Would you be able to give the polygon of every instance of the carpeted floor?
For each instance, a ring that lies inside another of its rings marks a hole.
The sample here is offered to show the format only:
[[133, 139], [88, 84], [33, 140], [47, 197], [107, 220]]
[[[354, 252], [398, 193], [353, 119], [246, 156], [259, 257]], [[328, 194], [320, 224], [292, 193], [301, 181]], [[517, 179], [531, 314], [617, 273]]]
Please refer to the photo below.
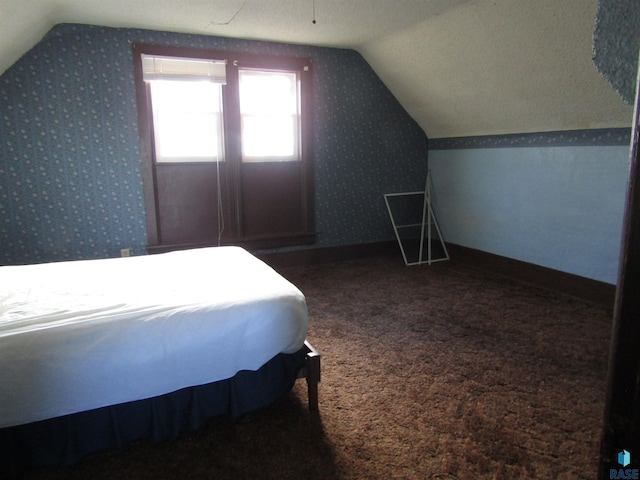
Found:
[[307, 412], [305, 382], [297, 383], [290, 395], [266, 409], [234, 421], [213, 421], [200, 430], [157, 445], [141, 442], [121, 452], [107, 452], [91, 456], [70, 469], [48, 469], [31, 472], [29, 479], [306, 479], [563, 479], [596, 478], [599, 436], [604, 402], [611, 312], [599, 306], [448, 262], [427, 266], [405, 267], [399, 258], [384, 257], [335, 264], [285, 269], [281, 272], [306, 294], [310, 313], [309, 339], [322, 355], [319, 416]]

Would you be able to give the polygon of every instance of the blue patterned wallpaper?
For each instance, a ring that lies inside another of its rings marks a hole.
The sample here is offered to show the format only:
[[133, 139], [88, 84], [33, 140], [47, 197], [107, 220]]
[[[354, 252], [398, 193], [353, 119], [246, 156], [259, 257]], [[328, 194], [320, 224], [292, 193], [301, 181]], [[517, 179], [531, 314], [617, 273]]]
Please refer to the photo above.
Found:
[[259, 54], [302, 56], [312, 58], [314, 75], [315, 169], [317, 246], [347, 245], [394, 239], [381, 195], [386, 192], [420, 189], [426, 172], [427, 142], [425, 134], [406, 113], [358, 53], [354, 51], [141, 30], [64, 24], [54, 27], [45, 38], [0, 77], [0, 265], [118, 256], [121, 248], [131, 248], [133, 254], [145, 254], [146, 236], [131, 47], [133, 42], [240, 51]]
[[610, 129], [602, 129], [580, 130], [499, 135], [429, 139], [429, 150], [447, 150], [497, 148], [541, 147], [612, 146], [630, 145], [631, 128], [612, 128]]

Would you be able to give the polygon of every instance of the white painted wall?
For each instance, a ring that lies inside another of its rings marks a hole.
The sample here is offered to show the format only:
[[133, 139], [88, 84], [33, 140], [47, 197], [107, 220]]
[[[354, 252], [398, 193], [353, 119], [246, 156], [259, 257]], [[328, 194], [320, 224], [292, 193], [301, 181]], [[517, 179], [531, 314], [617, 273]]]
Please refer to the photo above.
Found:
[[435, 213], [447, 242], [613, 284], [617, 281], [618, 262], [629, 161], [629, 148], [625, 146], [599, 147], [551, 147], [438, 150], [429, 152], [429, 166], [432, 176]]

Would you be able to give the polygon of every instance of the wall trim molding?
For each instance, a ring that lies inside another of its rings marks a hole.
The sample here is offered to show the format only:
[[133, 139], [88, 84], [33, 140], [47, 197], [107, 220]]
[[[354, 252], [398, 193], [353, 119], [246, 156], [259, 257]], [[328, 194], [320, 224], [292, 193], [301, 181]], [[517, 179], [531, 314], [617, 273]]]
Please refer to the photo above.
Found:
[[446, 244], [452, 260], [475, 268], [482, 269], [520, 281], [568, 295], [609, 308], [613, 310], [616, 291], [615, 285], [525, 262], [454, 244]]
[[[552, 269], [458, 245], [446, 243], [451, 261], [484, 270], [523, 282], [571, 296], [612, 309], [614, 304], [616, 286], [611, 284]], [[276, 269], [280, 268], [346, 261], [378, 256], [397, 256], [399, 263], [403, 261], [396, 241], [387, 241], [374, 243], [272, 252], [251, 252]], [[438, 262], [439, 268], [444, 268], [448, 262]], [[434, 268], [424, 265], [406, 268]]]
[[[252, 251], [253, 254], [270, 265], [274, 268], [282, 268], [298, 266], [307, 266], [317, 264], [337, 262], [371, 257], [380, 256], [389, 256], [398, 253], [398, 249], [397, 242], [393, 241], [371, 243], [339, 246], [332, 247], [309, 248], [285, 251], [269, 252]], [[403, 261], [399, 255], [399, 261]]]
[[446, 150], [469, 149], [539, 147], [596, 146], [630, 146], [631, 128], [609, 128], [605, 129], [575, 130], [529, 133], [479, 136], [459, 137], [429, 139], [429, 150]]

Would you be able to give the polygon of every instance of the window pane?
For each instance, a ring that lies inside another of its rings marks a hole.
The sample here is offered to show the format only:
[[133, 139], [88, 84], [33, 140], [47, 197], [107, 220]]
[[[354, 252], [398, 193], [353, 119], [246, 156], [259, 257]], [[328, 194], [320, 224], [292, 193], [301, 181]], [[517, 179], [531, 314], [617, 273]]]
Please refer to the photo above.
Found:
[[239, 74], [240, 108], [242, 119], [242, 143], [243, 157], [245, 161], [254, 161], [271, 160], [275, 157], [279, 160], [298, 160], [299, 130], [299, 102], [297, 74], [292, 72], [284, 72], [249, 70], [240, 69]]
[[242, 128], [243, 142], [243, 152], [245, 156], [252, 157], [292, 157], [295, 153], [294, 149], [296, 129], [296, 118], [289, 116], [280, 117], [270, 116], [254, 116], [244, 115]]
[[197, 113], [177, 113], [158, 112], [156, 119], [156, 152], [158, 161], [172, 161], [198, 159], [202, 161], [214, 161], [218, 155], [218, 138], [210, 133], [218, 130], [218, 118], [217, 114]]
[[188, 81], [151, 81], [151, 89], [154, 118], [154, 131], [156, 151], [156, 161], [161, 162], [209, 161], [222, 160], [221, 86], [210, 82]]

